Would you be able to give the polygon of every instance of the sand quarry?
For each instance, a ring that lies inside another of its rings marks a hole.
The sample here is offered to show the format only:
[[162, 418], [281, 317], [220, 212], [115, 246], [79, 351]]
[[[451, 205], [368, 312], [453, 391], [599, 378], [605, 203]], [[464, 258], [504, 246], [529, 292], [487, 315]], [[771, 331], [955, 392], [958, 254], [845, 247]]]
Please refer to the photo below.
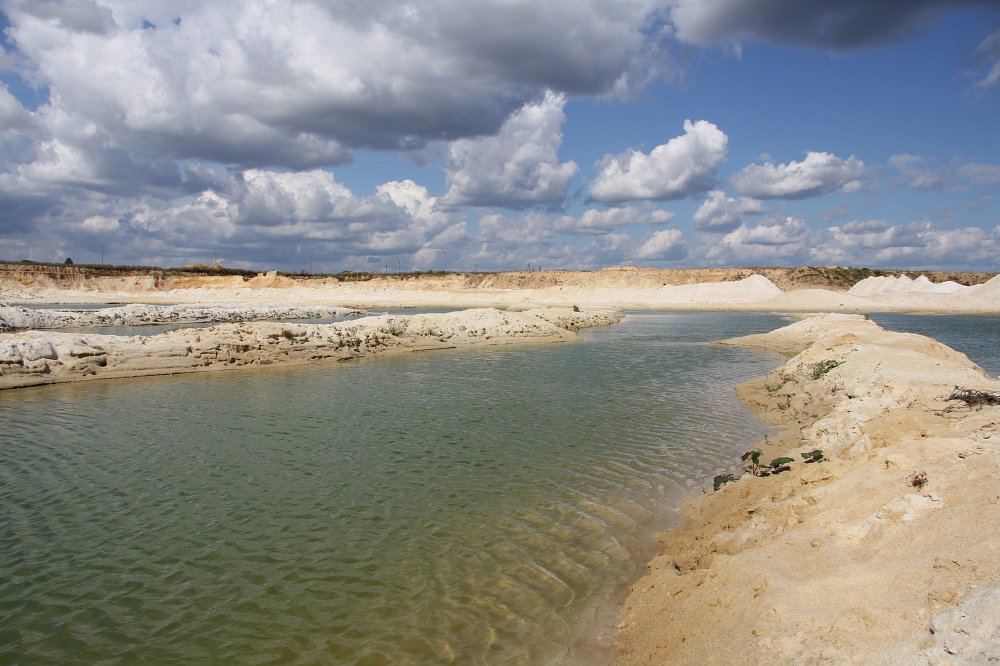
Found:
[[[687, 501], [680, 525], [661, 537], [661, 550], [624, 602], [615, 636], [618, 664], [788, 663], [975, 664], [1000, 661], [1000, 464], [1000, 385], [962, 354], [923, 336], [887, 332], [856, 312], [1000, 313], [1000, 276], [971, 284], [898, 276], [869, 277], [841, 290], [806, 284], [783, 289], [765, 275], [739, 272], [662, 283], [663, 275], [620, 269], [575, 277], [516, 274], [491, 277], [433, 276], [425, 280], [297, 281], [278, 276], [161, 279], [148, 276], [61, 276], [29, 271], [0, 277], [0, 388], [14, 388], [57, 382], [339, 360], [379, 353], [473, 345], [571, 341], [580, 328], [611, 325], [631, 308], [781, 311], [812, 314], [778, 331], [721, 342], [779, 352], [789, 359], [765, 377], [738, 386], [738, 393], [777, 433], [760, 444], [760, 463], [788, 457], [780, 474], [741, 472], [739, 460], [731, 464], [734, 478]], [[148, 337], [87, 335], [72, 332], [74, 310], [37, 316], [22, 303], [141, 303], [161, 306], [120, 311], [111, 323], [224, 319], [233, 323]], [[368, 317], [330, 324], [248, 321], [343, 314], [334, 308], [389, 307], [479, 308], [457, 313]]]

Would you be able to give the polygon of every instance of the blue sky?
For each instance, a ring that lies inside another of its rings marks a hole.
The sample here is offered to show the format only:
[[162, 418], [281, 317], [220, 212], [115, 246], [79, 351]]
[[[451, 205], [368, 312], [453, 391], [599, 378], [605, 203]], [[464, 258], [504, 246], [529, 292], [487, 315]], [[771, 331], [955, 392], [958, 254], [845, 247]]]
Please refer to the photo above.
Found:
[[0, 258], [92, 262], [129, 264], [182, 265], [220, 260], [228, 266], [289, 270], [455, 269], [598, 268], [603, 266], [830, 265], [996, 271], [1000, 240], [1000, 0], [858, 0], [551, 0], [547, 2], [446, 0], [269, 3], [258, 0], [181, 1], [0, 0]]

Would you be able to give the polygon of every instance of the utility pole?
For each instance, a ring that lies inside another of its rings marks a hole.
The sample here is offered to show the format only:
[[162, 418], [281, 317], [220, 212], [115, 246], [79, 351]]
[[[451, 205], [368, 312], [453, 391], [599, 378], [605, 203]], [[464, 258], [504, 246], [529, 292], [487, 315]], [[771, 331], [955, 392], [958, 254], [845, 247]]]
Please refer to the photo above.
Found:
[[101, 264], [103, 267], [104, 263], [104, 247], [102, 243], [101, 245]]

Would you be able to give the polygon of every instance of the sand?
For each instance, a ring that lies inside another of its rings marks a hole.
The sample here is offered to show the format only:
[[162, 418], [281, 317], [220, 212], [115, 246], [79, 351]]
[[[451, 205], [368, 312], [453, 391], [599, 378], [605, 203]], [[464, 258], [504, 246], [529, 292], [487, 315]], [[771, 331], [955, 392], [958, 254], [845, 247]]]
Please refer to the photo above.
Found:
[[[412, 278], [389, 275], [363, 281], [341, 282], [331, 279], [294, 279], [270, 273], [246, 280], [238, 276], [173, 278], [159, 282], [148, 276], [97, 277], [54, 280], [48, 276], [0, 274], [0, 302], [25, 303], [287, 304], [337, 306], [367, 309], [389, 307], [518, 308], [587, 306], [632, 309], [715, 310], [808, 312], [825, 311], [869, 313], [878, 311], [1000, 313], [1000, 277], [968, 288], [953, 282], [934, 283], [926, 278], [884, 277], [864, 279], [848, 291], [812, 287], [783, 290], [762, 274], [751, 274], [738, 279], [696, 283], [673, 284], [655, 280], [656, 275], [641, 270], [608, 270], [589, 273], [526, 273], [430, 275]], [[736, 276], [743, 272], [729, 269]]]
[[320, 362], [344, 360], [384, 353], [532, 342], [563, 342], [575, 339], [577, 329], [615, 324], [623, 315], [618, 311], [605, 309], [551, 309], [507, 312], [491, 309], [468, 310], [455, 313], [368, 317], [334, 324], [312, 324], [265, 322], [222, 324], [207, 328], [177, 330], [153, 336], [120, 336], [31, 330], [0, 335], [0, 390], [67, 382], [211, 371], [277, 365], [315, 364]]
[[[795, 460], [788, 472], [769, 477], [744, 476], [685, 504], [682, 526], [661, 536], [661, 554], [649, 564], [648, 573], [632, 587], [617, 629], [618, 664], [759, 664], [763, 663], [970, 664], [1000, 659], [1000, 496], [1000, 406], [974, 406], [949, 398], [956, 387], [1000, 393], [1000, 385], [963, 355], [924, 336], [887, 332], [862, 317], [822, 314], [770, 333], [726, 341], [795, 355], [767, 376], [738, 386], [738, 393], [763, 419], [782, 429], [762, 445], [764, 462], [786, 453]], [[828, 461], [806, 464], [801, 453], [821, 448]]]
[[0, 332], [33, 329], [54, 329], [88, 327], [123, 327], [156, 324], [181, 324], [209, 322], [286, 320], [352, 316], [366, 314], [356, 309], [334, 307], [273, 304], [170, 305], [131, 304], [123, 306], [94, 309], [45, 309], [10, 306], [0, 306]]

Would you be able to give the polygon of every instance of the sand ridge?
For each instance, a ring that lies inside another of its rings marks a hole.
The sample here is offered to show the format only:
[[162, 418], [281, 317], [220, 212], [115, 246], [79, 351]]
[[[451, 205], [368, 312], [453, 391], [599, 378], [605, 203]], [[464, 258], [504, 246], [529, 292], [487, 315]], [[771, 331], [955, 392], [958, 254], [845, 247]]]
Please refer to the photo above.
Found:
[[280, 364], [291, 365], [351, 359], [380, 353], [533, 342], [561, 342], [576, 339], [578, 329], [608, 325], [621, 320], [622, 312], [606, 309], [545, 309], [520, 312], [480, 309], [449, 313], [402, 316], [382, 315], [329, 324], [280, 323], [276, 322], [228, 323], [206, 328], [177, 330], [153, 336], [119, 336], [46, 331], [29, 331], [3, 334], [0, 338], [0, 389], [75, 381], [185, 373]]
[[[691, 500], [684, 508], [684, 523], [661, 538], [661, 553], [632, 588], [617, 629], [618, 664], [882, 663], [887, 664], [979, 663], [1000, 658], [1000, 539], [994, 527], [1000, 523], [1000, 406], [973, 406], [949, 398], [956, 387], [997, 392], [1000, 385], [963, 355], [924, 336], [887, 332], [862, 317], [822, 314], [770, 333], [725, 341], [794, 355], [766, 377], [740, 385], [738, 394], [766, 421], [783, 428], [763, 444], [765, 462], [785, 453], [796, 459], [787, 473], [761, 478], [748, 475]], [[827, 462], [806, 464], [800, 454], [822, 448]]]

